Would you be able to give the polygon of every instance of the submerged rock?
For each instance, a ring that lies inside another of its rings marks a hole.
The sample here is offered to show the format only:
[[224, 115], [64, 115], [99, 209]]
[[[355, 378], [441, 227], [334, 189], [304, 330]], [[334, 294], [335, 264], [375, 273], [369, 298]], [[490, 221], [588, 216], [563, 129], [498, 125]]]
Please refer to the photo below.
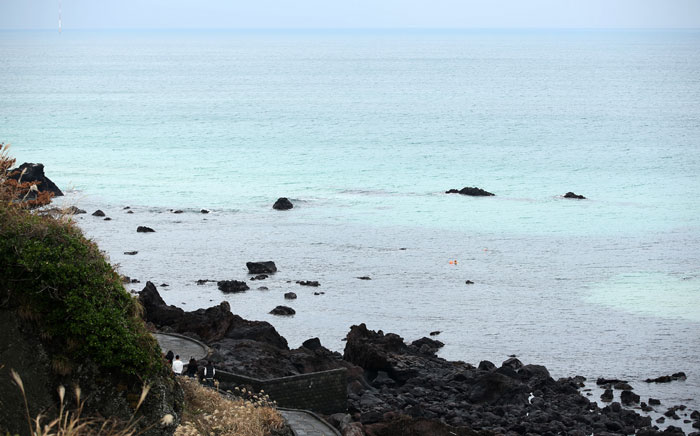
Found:
[[572, 199], [586, 199], [586, 197], [585, 196], [576, 194], [572, 192], [568, 192], [562, 197]]
[[250, 289], [244, 281], [230, 280], [217, 281], [218, 289], [225, 293], [233, 293], [242, 292]]
[[285, 306], [278, 306], [268, 313], [275, 315], [279, 315], [286, 316], [293, 315], [296, 313], [295, 310], [289, 307]]
[[293, 204], [292, 203], [289, 199], [285, 197], [281, 197], [274, 203], [273, 208], [273, 209], [280, 210], [288, 210], [293, 208]]
[[302, 286], [319, 287], [320, 285], [321, 284], [317, 281], [296, 281], [296, 283]]
[[458, 194], [470, 196], [495, 196], [495, 194], [489, 192], [477, 187], [465, 187], [460, 190], [454, 189], [450, 189], [445, 193], [451, 194], [455, 193]]
[[667, 375], [658, 377], [653, 379], [649, 378], [644, 381], [650, 383], [668, 383], [672, 381], [681, 380], [686, 380], [686, 374], [683, 372], [678, 372], [671, 375]]

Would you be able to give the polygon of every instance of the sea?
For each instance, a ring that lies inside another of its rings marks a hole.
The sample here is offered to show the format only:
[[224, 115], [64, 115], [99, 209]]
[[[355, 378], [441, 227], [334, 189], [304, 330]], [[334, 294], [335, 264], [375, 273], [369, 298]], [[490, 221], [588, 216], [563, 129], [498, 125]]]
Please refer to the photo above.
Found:
[[[48, 176], [67, 193], [56, 204], [77, 206], [89, 212], [72, 218], [124, 274], [141, 281], [126, 287], [138, 292], [150, 279], [167, 302], [189, 311], [228, 301], [233, 312], [249, 319], [268, 321], [295, 347], [314, 336], [330, 349], [342, 352], [347, 331], [355, 324], [400, 335], [409, 342], [439, 330], [440, 356], [452, 360], [501, 362], [513, 354], [525, 363], [544, 364], [554, 377], [585, 375], [590, 399], [599, 399], [598, 377], [628, 379], [644, 402], [650, 396], [663, 400], [659, 413], [676, 404], [700, 408], [700, 30], [424, 30], [76, 31], [0, 31], [0, 141], [8, 143], [18, 162], [42, 162]], [[265, 280], [251, 280], [245, 262], [274, 260], [279, 271]], [[196, 280], [246, 280], [251, 290], [224, 295], [213, 282], [197, 286]], [[467, 186], [481, 187], [496, 196], [472, 198], [444, 191]], [[649, 385], [644, 379], [684, 371], [688, 380]], [[295, 208], [281, 212], [271, 207], [278, 197], [289, 197]], [[292, 307], [297, 314], [285, 318], [268, 313], [279, 304]], [[299, 280], [319, 280], [317, 288], [298, 285]], [[584, 200], [562, 198], [569, 191], [588, 197]], [[136, 233], [138, 225], [153, 227], [156, 233]], [[101, 208], [111, 220], [90, 215]], [[287, 291], [297, 293], [297, 300], [285, 300]]]

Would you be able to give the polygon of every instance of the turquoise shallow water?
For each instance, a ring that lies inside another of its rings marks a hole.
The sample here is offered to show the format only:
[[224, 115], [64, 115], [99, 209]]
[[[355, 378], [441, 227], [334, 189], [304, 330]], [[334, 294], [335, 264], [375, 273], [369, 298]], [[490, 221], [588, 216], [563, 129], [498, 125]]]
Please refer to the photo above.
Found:
[[[350, 324], [361, 322], [412, 339], [442, 329], [443, 357], [474, 362], [486, 358], [497, 361], [514, 352], [524, 360], [547, 365], [556, 375], [617, 376], [637, 380], [683, 370], [693, 376], [663, 393], [668, 401], [686, 401], [700, 391], [700, 175], [700, 33], [691, 31], [478, 32], [64, 32], [0, 32], [0, 140], [11, 143], [18, 161], [41, 161], [57, 185], [70, 188], [69, 200], [89, 209], [102, 208], [114, 219], [108, 223], [83, 215], [78, 222], [128, 275], [170, 284], [161, 290], [167, 302], [189, 308], [204, 307], [225, 297], [242, 316], [271, 321], [294, 346], [312, 335], [339, 351]], [[266, 284], [271, 290], [223, 296], [213, 287], [196, 287], [196, 278], [244, 279], [246, 260], [275, 259], [281, 272]], [[266, 313], [291, 289], [299, 294], [296, 317], [281, 320]], [[442, 194], [446, 189], [476, 185], [498, 194], [488, 199]], [[318, 297], [286, 280], [320, 280], [326, 294]], [[279, 195], [293, 198], [296, 208], [279, 214], [269, 207]], [[139, 224], [156, 226], [158, 233], [145, 237], [132, 231]], [[584, 202], [560, 198], [567, 190], [588, 196]], [[214, 212], [206, 217], [195, 212], [204, 206]], [[169, 208], [184, 209], [185, 214], [171, 215]], [[135, 215], [124, 214], [125, 205], [133, 206]], [[139, 250], [138, 256], [123, 256], [126, 250]], [[370, 274], [372, 282], [355, 279]]]

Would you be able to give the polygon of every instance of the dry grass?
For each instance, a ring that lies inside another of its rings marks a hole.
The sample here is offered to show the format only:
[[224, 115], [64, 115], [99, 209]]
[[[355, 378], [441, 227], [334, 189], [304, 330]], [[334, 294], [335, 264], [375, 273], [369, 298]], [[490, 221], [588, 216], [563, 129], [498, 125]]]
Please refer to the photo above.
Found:
[[[81, 389], [77, 386], [74, 391], [76, 406], [76, 410], [68, 410], [65, 398], [66, 390], [62, 385], [58, 389], [60, 404], [59, 414], [57, 418], [50, 420], [41, 414], [32, 419], [29, 415], [25, 389], [21, 378], [16, 371], [11, 370], [11, 377], [22, 393], [24, 399], [27, 424], [32, 436], [137, 436], [153, 427], [152, 425], [142, 429], [138, 429], [139, 420], [134, 416], [148, 394], [150, 387], [144, 386], [132, 418], [127, 422], [122, 422], [112, 419], [83, 417], [84, 402], [81, 398]], [[171, 415], [167, 415], [157, 424], [164, 425], [170, 425], [173, 419]]]
[[[49, 204], [53, 195], [52, 193], [38, 191], [38, 182], [22, 182], [22, 178], [24, 171], [20, 174], [18, 180], [9, 178], [10, 170], [17, 161], [9, 156], [9, 144], [0, 143], [0, 202], [4, 203], [8, 206], [24, 209], [33, 209]], [[12, 174], [17, 175], [15, 170]]]
[[258, 395], [250, 395], [244, 390], [239, 392], [246, 398], [235, 399], [223, 396], [216, 391], [205, 387], [193, 380], [181, 378], [181, 382], [185, 395], [185, 411], [182, 422], [175, 432], [175, 436], [267, 436], [284, 427], [284, 420], [266, 395], [262, 393]]

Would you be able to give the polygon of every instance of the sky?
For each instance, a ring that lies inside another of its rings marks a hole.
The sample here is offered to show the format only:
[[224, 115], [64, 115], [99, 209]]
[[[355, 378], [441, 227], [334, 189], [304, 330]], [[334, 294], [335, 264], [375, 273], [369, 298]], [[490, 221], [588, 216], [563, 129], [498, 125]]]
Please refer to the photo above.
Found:
[[[489, 28], [700, 28], [700, 0], [389, 0], [95, 0], [61, 0], [63, 29], [314, 29], [410, 28], [451, 29]], [[0, 29], [57, 29], [59, 0], [0, 0]]]

